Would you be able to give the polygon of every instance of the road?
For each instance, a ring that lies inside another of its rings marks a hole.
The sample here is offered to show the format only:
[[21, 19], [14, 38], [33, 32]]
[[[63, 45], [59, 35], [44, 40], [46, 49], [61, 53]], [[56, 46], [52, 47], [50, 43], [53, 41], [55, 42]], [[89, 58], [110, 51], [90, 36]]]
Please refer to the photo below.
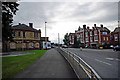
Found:
[[101, 50], [97, 49], [83, 49], [81, 52], [80, 49], [72, 48], [65, 48], [65, 49], [78, 55], [79, 56], [91, 66], [102, 78], [118, 78], [118, 75], [120, 79], [120, 69], [118, 69], [118, 67], [120, 68], [120, 54], [119, 54], [120, 52], [119, 51], [117, 52], [112, 51], [114, 50], [109, 49], [105, 49]]

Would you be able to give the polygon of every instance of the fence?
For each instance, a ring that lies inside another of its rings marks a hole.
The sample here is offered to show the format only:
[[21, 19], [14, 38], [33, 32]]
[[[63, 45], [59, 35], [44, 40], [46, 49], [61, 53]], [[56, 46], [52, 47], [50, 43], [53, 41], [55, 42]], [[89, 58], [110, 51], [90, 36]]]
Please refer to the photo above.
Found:
[[62, 54], [70, 64], [73, 69], [75, 72], [78, 78], [81, 79], [85, 78], [86, 79], [87, 78], [93, 80], [102, 80], [102, 79], [91, 66], [88, 65], [85, 61], [75, 54], [66, 50], [62, 48], [57, 48], [58, 52]]

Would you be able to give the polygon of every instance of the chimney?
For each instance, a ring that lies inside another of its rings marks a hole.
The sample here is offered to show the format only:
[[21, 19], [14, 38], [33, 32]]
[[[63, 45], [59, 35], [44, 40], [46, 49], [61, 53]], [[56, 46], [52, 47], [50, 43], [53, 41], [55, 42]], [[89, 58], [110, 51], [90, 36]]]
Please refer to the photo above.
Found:
[[103, 24], [99, 25], [102, 27], [100, 28], [103, 28]]
[[29, 23], [29, 27], [33, 28], [33, 23]]
[[18, 24], [21, 25], [21, 23]]
[[86, 25], [83, 25], [83, 29], [86, 29]]
[[89, 29], [89, 26], [87, 26], [87, 29]]
[[96, 24], [94, 24], [94, 27], [96, 27]]

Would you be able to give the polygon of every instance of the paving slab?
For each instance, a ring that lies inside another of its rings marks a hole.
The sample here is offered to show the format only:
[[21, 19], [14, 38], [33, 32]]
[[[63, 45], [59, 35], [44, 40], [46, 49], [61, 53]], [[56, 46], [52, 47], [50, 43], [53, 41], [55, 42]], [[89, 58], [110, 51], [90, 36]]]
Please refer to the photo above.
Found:
[[67, 61], [66, 61], [60, 53], [58, 53], [56, 49], [51, 49], [49, 50], [38, 60], [32, 65], [24, 71], [16, 75], [15, 78], [77, 78], [77, 77]]

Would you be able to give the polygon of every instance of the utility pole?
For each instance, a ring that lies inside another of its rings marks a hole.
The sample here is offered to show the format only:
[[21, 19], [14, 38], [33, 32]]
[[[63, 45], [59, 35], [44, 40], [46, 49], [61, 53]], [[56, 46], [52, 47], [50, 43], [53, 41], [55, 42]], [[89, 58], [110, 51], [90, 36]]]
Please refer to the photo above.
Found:
[[119, 37], [118, 42], [119, 40], [118, 44], [120, 45], [120, 28], [119, 30], [120, 26], [119, 20], [118, 19], [118, 23], [119, 35], [118, 33]]
[[45, 47], [47, 50], [47, 43], [46, 32], [46, 23], [48, 22], [45, 22]]
[[58, 47], [60, 47], [60, 43], [59, 32], [58, 35]]

